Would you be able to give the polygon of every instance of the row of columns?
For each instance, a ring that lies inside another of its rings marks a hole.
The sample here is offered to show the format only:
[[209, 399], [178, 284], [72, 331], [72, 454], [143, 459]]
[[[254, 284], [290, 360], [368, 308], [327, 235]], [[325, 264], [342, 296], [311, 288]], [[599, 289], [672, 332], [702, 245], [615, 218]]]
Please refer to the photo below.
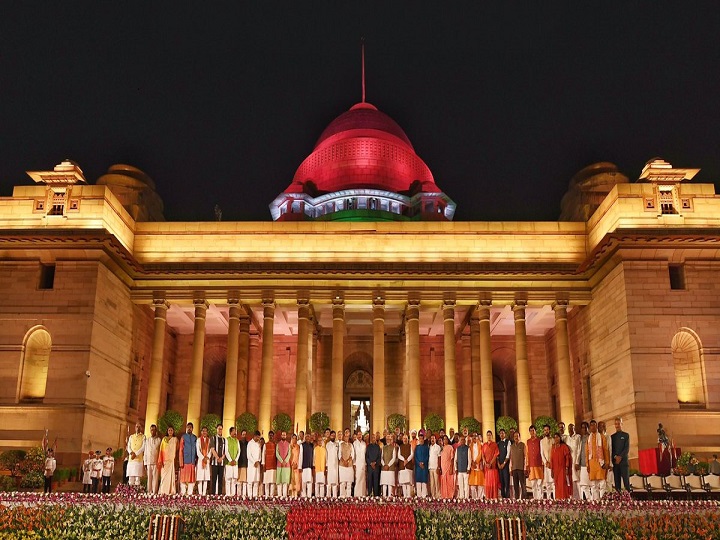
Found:
[[[470, 372], [472, 395], [464, 404], [463, 410], [471, 402], [473, 416], [481, 421], [484, 429], [493, 429], [495, 424], [490, 317], [491, 301], [482, 299], [470, 318]], [[223, 419], [225, 425], [233, 425], [239, 407], [246, 407], [250, 340], [250, 319], [236, 299], [229, 299], [229, 321]], [[410, 300], [405, 315], [408, 420], [412, 428], [423, 425], [420, 362], [419, 300]], [[294, 423], [302, 430], [308, 419], [309, 392], [308, 377], [312, 352], [311, 307], [309, 300], [298, 300], [298, 335]], [[519, 430], [525, 434], [532, 423], [531, 397], [525, 314], [527, 302], [519, 300], [512, 305], [514, 317]], [[575, 421], [567, 324], [567, 300], [554, 303], [557, 352], [559, 419], [568, 424]], [[373, 381], [372, 422], [374, 431], [386, 423], [385, 398], [385, 301], [379, 295], [373, 302]], [[330, 425], [343, 426], [345, 305], [339, 296], [333, 302], [331, 396]], [[264, 300], [258, 424], [263, 433], [270, 430], [274, 355], [273, 342], [275, 305], [272, 300]], [[168, 304], [164, 299], [153, 302], [154, 312], [154, 328], [146, 416], [146, 433], [159, 414], [161, 393], [164, 344]], [[444, 326], [445, 425], [457, 428], [459, 423], [455, 348], [455, 302], [447, 299], [442, 307]], [[202, 381], [206, 315], [208, 304], [204, 299], [194, 300], [195, 314], [187, 416], [188, 421], [199, 425], [202, 399]]]

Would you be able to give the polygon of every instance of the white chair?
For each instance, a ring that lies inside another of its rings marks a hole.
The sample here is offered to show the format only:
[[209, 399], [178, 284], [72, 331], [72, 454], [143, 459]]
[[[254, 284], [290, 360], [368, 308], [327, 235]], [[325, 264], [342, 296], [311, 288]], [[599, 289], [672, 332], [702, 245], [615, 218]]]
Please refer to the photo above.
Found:
[[720, 476], [713, 474], [708, 474], [703, 477], [706, 491], [710, 493], [716, 493], [720, 492]]
[[702, 477], [697, 475], [692, 474], [684, 477], [684, 482], [686, 490], [691, 494], [695, 493], [699, 493], [704, 495], [707, 493], [704, 482]]
[[687, 494], [687, 491], [684, 485], [682, 477], [674, 474], [670, 474], [664, 478], [665, 486], [666, 491], [671, 494], [676, 494], [678, 493]]
[[630, 482], [630, 486], [634, 494], [642, 494], [647, 495], [649, 492], [645, 482], [645, 478], [639, 475], [631, 475], [629, 478]]
[[645, 478], [646, 488], [651, 495], [653, 494], [662, 495], [667, 493], [662, 477], [655, 475], [651, 475]]

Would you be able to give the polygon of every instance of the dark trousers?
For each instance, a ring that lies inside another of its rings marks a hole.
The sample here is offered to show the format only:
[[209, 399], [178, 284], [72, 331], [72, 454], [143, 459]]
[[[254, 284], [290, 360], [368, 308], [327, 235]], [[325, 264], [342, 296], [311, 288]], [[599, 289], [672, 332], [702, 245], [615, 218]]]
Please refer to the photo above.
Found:
[[526, 488], [526, 481], [525, 470], [520, 469], [518, 470], [513, 470], [512, 473], [514, 487], [514, 491], [515, 499], [525, 499], [527, 495]]
[[83, 487], [83, 493], [90, 493], [91, 491], [92, 484], [85, 484], [84, 482]]
[[47, 493], [51, 492], [52, 486], [52, 476], [49, 477], [45, 476], [44, 479], [44, 492]]
[[127, 471], [128, 461], [126, 458], [123, 462], [123, 484], [128, 484], [129, 478], [128, 480]]
[[211, 465], [211, 481], [210, 490], [211, 494], [218, 495], [222, 495], [224, 480], [224, 466], [220, 465]]
[[508, 462], [503, 469], [499, 469], [500, 489], [502, 498], [510, 498], [510, 473], [509, 468], [510, 464]]
[[102, 493], [110, 493], [111, 481], [111, 477], [109, 476], [103, 476], [102, 479]]
[[380, 468], [379, 466], [374, 469], [368, 465], [367, 470], [367, 495], [380, 496]]
[[613, 464], [614, 482], [616, 491], [620, 492], [621, 488], [621, 478], [624, 486], [627, 491], [631, 491], [629, 480], [629, 466], [627, 462], [623, 463], [617, 464]]
[[94, 477], [90, 479], [92, 483], [91, 486], [91, 493], [99, 493], [100, 478]]

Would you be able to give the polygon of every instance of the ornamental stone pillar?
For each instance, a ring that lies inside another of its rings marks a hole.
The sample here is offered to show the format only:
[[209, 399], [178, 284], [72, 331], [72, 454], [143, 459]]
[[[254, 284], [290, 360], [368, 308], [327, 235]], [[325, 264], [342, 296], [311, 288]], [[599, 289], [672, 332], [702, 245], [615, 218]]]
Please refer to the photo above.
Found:
[[478, 312], [477, 309], [472, 312], [470, 322], [471, 359], [472, 395], [472, 405], [473, 417], [480, 421], [482, 418], [482, 396], [480, 350], [480, 325]]
[[265, 299], [263, 302], [263, 316], [264, 320], [263, 327], [261, 368], [258, 422], [259, 429], [263, 435], [267, 435], [271, 428], [272, 380], [273, 382], [273, 357], [274, 349], [273, 345], [275, 302], [271, 299]]
[[408, 377], [407, 385], [408, 387], [408, 416], [409, 428], [419, 430], [422, 426], [422, 413], [420, 361], [420, 342], [419, 319], [419, 301], [415, 300], [410, 300], [406, 310], [406, 357]]
[[455, 325], [454, 316], [455, 300], [446, 300], [443, 305], [444, 335], [444, 367], [445, 389], [445, 426], [446, 430], [453, 428], [457, 431], [459, 425], [457, 395], [457, 388], [455, 342]]
[[491, 300], [482, 300], [478, 308], [480, 348], [480, 365], [481, 387], [482, 417], [482, 426], [483, 432], [491, 431], [495, 432], [494, 389], [492, 367], [491, 335], [490, 328], [490, 312]]
[[516, 300], [512, 307], [514, 315], [515, 334], [516, 367], [518, 407], [518, 428], [522, 438], [527, 438], [532, 422], [530, 379], [527, 352], [526, 317], [526, 306], [527, 302], [523, 300]]
[[149, 377], [148, 393], [145, 417], [145, 432], [146, 436], [150, 436], [150, 426], [157, 423], [160, 412], [160, 403], [162, 390], [164, 350], [167, 311], [169, 304], [163, 299], [158, 299], [153, 301], [154, 311], [154, 324], [151, 361]]
[[557, 372], [558, 398], [560, 410], [560, 418], [557, 419], [568, 425], [575, 422], [575, 415], [572, 385], [569, 345], [567, 322], [567, 314], [568, 300], [559, 300], [552, 306], [555, 313], [556, 345], [557, 355]]
[[249, 410], [248, 396], [250, 352], [250, 317], [246, 314], [244, 309], [240, 309], [239, 324], [238, 351], [237, 390], [235, 417], [230, 425], [234, 425], [237, 417], [241, 414]]
[[308, 365], [310, 342], [309, 336], [310, 316], [310, 308], [308, 300], [298, 300], [298, 322], [297, 353], [295, 395], [294, 422], [297, 430], [301, 430], [306, 431], [307, 427], [308, 393]]
[[344, 373], [344, 348], [345, 326], [345, 306], [342, 298], [335, 298], [333, 301], [332, 313], [333, 317], [332, 332], [331, 380], [331, 397], [330, 426], [335, 428], [335, 430], [344, 429], [343, 417], [344, 385], [343, 377]]
[[385, 327], [384, 322], [385, 300], [378, 296], [373, 302], [373, 385], [372, 410], [372, 432], [382, 431], [386, 426], [385, 399]]
[[194, 326], [194, 333], [190, 374], [189, 391], [187, 415], [187, 422], [192, 423], [196, 432], [199, 432], [200, 417], [202, 398], [204, 349], [205, 339], [205, 335], [206, 313], [209, 305], [205, 299], [196, 299], [194, 302], [195, 309]]
[[462, 375], [461, 383], [462, 395], [462, 417], [473, 417], [472, 386], [472, 376], [471, 353], [471, 338], [469, 334], [461, 335], [462, 365], [461, 373]]
[[237, 409], [239, 334], [239, 322], [240, 308], [238, 299], [228, 299], [229, 308], [228, 327], [227, 350], [225, 377], [224, 402], [223, 413], [223, 425], [227, 433], [230, 426], [234, 425]]

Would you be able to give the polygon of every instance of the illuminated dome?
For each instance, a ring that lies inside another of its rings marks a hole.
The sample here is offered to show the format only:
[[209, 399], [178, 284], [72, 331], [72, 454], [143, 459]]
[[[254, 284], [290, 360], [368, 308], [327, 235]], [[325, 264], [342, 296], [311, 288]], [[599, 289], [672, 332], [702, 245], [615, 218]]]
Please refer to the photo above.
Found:
[[395, 121], [370, 103], [360, 102], [333, 120], [321, 134], [312, 152], [299, 166], [290, 185], [270, 206], [274, 219], [352, 219], [356, 220], [403, 219], [451, 219], [456, 205], [436, 186], [431, 171], [416, 153], [407, 135]]

